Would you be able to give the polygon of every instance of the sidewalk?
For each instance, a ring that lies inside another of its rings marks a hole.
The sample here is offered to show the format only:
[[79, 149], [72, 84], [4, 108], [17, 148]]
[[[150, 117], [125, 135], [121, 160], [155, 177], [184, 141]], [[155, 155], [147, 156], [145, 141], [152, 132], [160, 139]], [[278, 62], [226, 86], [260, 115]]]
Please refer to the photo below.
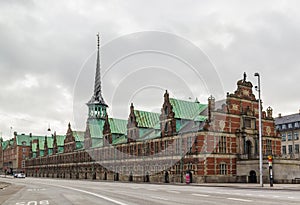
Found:
[[194, 184], [193, 183], [188, 185], [192, 186], [196, 186], [219, 187], [226, 187], [231, 188], [248, 189], [252, 189], [271, 190], [287, 190], [300, 191], [300, 184], [274, 184], [273, 187], [270, 187], [270, 184], [264, 184], [263, 188], [262, 186], [261, 188], [260, 184], [244, 183], [212, 183]]

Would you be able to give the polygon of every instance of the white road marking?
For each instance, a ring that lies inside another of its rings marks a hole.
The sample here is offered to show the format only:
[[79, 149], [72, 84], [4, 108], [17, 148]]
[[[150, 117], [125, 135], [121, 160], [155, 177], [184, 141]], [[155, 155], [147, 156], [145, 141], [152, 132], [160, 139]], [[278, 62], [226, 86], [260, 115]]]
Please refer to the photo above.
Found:
[[279, 198], [279, 196], [275, 195], [274, 194], [273, 198]]
[[239, 201], [246, 202], [252, 202], [252, 200], [243, 199], [237, 198], [226, 198], [229, 200]]
[[209, 195], [201, 194], [191, 194], [194, 196], [207, 197], [209, 197]]
[[[123, 205], [128, 205], [128, 204], [121, 202], [105, 196], [91, 192], [75, 188], [59, 185], [57, 185], [51, 184], [53, 186], [59, 187], [72, 190], [84, 193], [89, 194], [96, 197], [101, 198], [105, 200], [109, 201], [116, 204]], [[45, 184], [45, 185], [49, 185], [50, 184]], [[45, 183], [41, 183], [39, 184], [43, 184]]]
[[168, 201], [169, 199], [161, 197], [151, 196], [151, 198], [157, 199], [164, 200]]
[[288, 199], [294, 199], [296, 197], [288, 197]]
[[173, 193], [179, 194], [181, 192], [170, 190], [166, 192]]
[[252, 196], [254, 194], [248, 194], [250, 193], [246, 194], [248, 196]]

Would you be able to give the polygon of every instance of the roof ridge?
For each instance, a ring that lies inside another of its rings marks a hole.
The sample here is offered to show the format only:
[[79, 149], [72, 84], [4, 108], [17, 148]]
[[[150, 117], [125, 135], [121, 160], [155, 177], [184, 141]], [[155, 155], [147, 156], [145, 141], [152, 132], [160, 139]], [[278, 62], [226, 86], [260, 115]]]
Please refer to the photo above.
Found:
[[206, 105], [208, 104], [199, 103], [201, 102], [189, 101], [181, 99], [173, 98], [169, 98], [171, 101], [171, 99], [184, 102], [195, 104]]

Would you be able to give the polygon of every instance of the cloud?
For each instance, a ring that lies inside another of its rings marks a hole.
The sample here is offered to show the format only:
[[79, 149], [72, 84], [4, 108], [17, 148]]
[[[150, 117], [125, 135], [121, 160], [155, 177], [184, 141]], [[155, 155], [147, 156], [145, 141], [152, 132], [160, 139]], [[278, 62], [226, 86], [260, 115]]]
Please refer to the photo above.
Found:
[[[237, 80], [241, 78], [244, 71], [248, 72], [248, 78], [255, 84], [254, 72], [260, 72], [262, 79], [262, 92], [264, 107], [271, 105], [274, 109], [274, 113], [280, 113], [285, 114], [298, 112], [300, 99], [297, 88], [299, 72], [299, 65], [298, 54], [300, 50], [300, 15], [297, 9], [300, 3], [296, 1], [185, 1], [178, 0], [162, 1], [142, 1], [138, 0], [120, 1], [103, 0], [99, 1], [93, 0], [35, 1], [0, 1], [0, 83], [0, 131], [4, 136], [8, 136], [12, 125], [15, 131], [43, 133], [49, 123], [62, 133], [66, 130], [68, 121], [73, 122], [73, 96], [75, 87], [82, 68], [88, 66], [91, 71], [85, 79], [81, 79], [82, 87], [76, 89], [82, 90], [80, 100], [82, 111], [87, 109], [85, 104], [92, 94], [95, 64], [96, 33], [101, 32], [101, 44], [104, 45], [121, 36], [132, 33], [151, 30], [168, 32], [184, 38], [200, 48], [208, 56], [215, 66], [220, 77], [225, 91], [231, 92], [235, 90]], [[118, 72], [111, 76], [103, 90], [104, 98], [111, 91], [109, 87], [117, 79], [122, 76], [122, 72]], [[147, 109], [150, 99], [143, 102], [141, 92], [136, 97], [137, 102], [136, 106]], [[187, 99], [184, 92], [179, 92], [180, 88], [172, 84], [174, 94]], [[121, 108], [116, 112], [122, 112], [121, 116], [127, 116], [128, 110], [117, 104], [113, 106]], [[189, 83], [190, 90], [197, 90], [193, 83]], [[132, 85], [122, 84], [134, 92]], [[86, 115], [82, 115], [81, 120], [85, 122]], [[150, 110], [159, 110], [159, 108], [149, 107]], [[136, 75], [132, 80], [140, 79]], [[84, 129], [84, 124], [77, 129]], [[122, 99], [121, 94], [115, 98]], [[163, 77], [156, 80], [164, 81]], [[179, 80], [175, 75], [173, 80]], [[153, 100], [159, 102], [162, 98]]]

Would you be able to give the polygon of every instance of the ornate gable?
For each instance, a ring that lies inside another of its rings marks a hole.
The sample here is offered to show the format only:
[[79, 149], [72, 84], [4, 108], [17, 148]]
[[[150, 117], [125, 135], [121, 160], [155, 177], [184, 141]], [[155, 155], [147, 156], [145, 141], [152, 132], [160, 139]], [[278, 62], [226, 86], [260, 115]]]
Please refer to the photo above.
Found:
[[106, 115], [103, 129], [103, 145], [106, 146], [110, 144], [112, 144], [112, 135], [110, 126], [109, 122], [108, 115]]
[[134, 108], [133, 103], [131, 103], [130, 110], [130, 112], [127, 125], [127, 134], [128, 142], [133, 142], [137, 139], [139, 138], [139, 134], [138, 125], [137, 119], [134, 112]]
[[66, 135], [66, 137], [64, 141], [64, 150], [65, 154], [67, 152], [72, 152], [76, 149], [76, 145], [75, 138], [73, 135], [73, 131], [72, 131], [70, 123], [68, 125], [68, 129]]
[[238, 98], [243, 99], [254, 101], [256, 100], [255, 95], [253, 93], [252, 88], [253, 86], [251, 82], [250, 81], [246, 81], [247, 76], [245, 72], [244, 74], [244, 78], [238, 81], [237, 84], [237, 89], [233, 94], [229, 94], [229, 97], [234, 97]]
[[53, 142], [53, 154], [56, 154], [58, 151], [58, 147], [57, 143], [56, 132], [54, 132], [53, 139], [54, 137]]
[[48, 156], [48, 146], [47, 137], [45, 137], [44, 148], [44, 156]]
[[175, 134], [176, 132], [176, 126], [175, 113], [173, 112], [173, 108], [170, 102], [168, 90], [167, 92], [167, 89], [164, 95], [164, 102], [161, 111], [160, 120], [161, 134], [162, 138], [164, 136], [170, 136]]
[[84, 137], [84, 149], [90, 149], [92, 146], [92, 140], [90, 132], [89, 123], [89, 121], [87, 121], [86, 126], [86, 131]]

